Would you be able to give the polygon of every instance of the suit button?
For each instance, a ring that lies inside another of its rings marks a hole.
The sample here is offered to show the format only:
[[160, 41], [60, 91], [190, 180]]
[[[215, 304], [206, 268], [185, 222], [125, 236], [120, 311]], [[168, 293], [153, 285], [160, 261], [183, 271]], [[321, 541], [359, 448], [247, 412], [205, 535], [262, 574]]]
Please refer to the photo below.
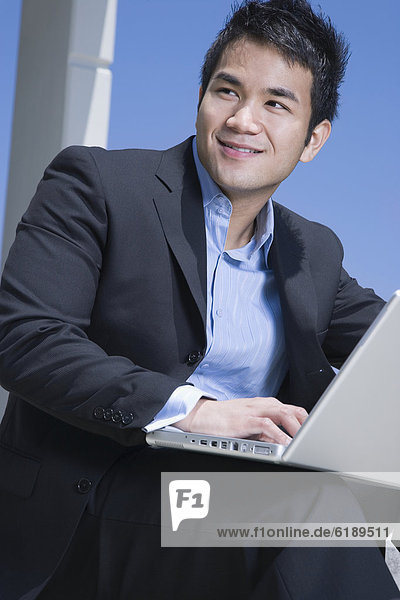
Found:
[[115, 411], [111, 408], [107, 408], [106, 410], [105, 408], [103, 419], [104, 417], [104, 420], [108, 421], [112, 419], [114, 412]]
[[121, 421], [123, 416], [122, 412], [118, 410], [119, 411], [115, 411], [112, 417], [112, 421], [115, 423], [117, 423]]
[[194, 364], [199, 361], [202, 355], [203, 354], [199, 351], [194, 351], [189, 354], [187, 359], [187, 363], [190, 365]]
[[124, 415], [123, 415], [121, 420], [124, 425], [128, 425], [132, 423], [133, 419], [133, 415], [132, 413], [128, 413]]
[[79, 493], [84, 494], [88, 493], [92, 486], [92, 482], [86, 478], [82, 478], [76, 483], [76, 488]]
[[104, 416], [104, 409], [101, 407], [96, 407], [93, 412], [94, 417], [97, 419], [102, 419]]

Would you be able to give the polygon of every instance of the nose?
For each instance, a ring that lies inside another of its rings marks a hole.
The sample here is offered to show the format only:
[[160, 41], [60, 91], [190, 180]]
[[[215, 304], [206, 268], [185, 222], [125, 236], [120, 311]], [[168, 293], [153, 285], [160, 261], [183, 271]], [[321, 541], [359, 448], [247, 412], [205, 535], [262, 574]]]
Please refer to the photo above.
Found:
[[226, 124], [229, 127], [241, 133], [258, 134], [261, 130], [261, 124], [257, 119], [252, 108], [247, 104], [237, 108], [237, 110], [227, 119]]

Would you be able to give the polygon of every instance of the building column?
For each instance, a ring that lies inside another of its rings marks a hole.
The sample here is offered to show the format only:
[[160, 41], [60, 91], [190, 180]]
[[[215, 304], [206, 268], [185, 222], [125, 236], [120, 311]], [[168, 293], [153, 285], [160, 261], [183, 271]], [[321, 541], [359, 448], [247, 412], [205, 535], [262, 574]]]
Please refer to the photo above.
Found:
[[[113, 61], [117, 5], [117, 0], [23, 0], [18, 63], [7, 195], [2, 251], [3, 265], [14, 238], [17, 224], [26, 209], [46, 166], [61, 149], [72, 144], [96, 145], [105, 147], [107, 143], [112, 79], [110, 67]], [[3, 390], [0, 399], [0, 417], [6, 396]]]

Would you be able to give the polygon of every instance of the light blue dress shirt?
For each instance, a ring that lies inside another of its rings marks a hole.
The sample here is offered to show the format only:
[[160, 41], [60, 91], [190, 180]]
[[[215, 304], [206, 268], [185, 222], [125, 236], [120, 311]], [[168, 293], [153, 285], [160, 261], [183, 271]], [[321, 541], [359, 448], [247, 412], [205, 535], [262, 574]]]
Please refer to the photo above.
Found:
[[187, 381], [191, 384], [177, 388], [151, 423], [144, 430], [151, 431], [171, 424], [185, 417], [202, 396], [218, 400], [276, 395], [288, 368], [280, 303], [273, 271], [268, 268], [268, 254], [273, 238], [274, 217], [271, 198], [257, 216], [254, 235], [248, 244], [241, 248], [224, 251], [232, 207], [231, 203], [211, 178], [199, 160], [194, 139], [193, 152], [202, 192], [205, 218], [207, 251], [207, 310], [206, 331], [207, 347], [204, 357]]

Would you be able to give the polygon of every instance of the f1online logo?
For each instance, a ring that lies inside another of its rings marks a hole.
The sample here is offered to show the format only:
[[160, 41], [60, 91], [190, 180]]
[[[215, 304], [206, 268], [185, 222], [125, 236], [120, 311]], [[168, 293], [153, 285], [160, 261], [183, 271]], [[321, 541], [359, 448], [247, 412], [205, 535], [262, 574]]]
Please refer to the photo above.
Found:
[[169, 483], [169, 495], [171, 512], [172, 526], [173, 531], [177, 531], [181, 522], [186, 519], [198, 519], [205, 518], [209, 512], [210, 490], [210, 484], [205, 480], [174, 480]]

